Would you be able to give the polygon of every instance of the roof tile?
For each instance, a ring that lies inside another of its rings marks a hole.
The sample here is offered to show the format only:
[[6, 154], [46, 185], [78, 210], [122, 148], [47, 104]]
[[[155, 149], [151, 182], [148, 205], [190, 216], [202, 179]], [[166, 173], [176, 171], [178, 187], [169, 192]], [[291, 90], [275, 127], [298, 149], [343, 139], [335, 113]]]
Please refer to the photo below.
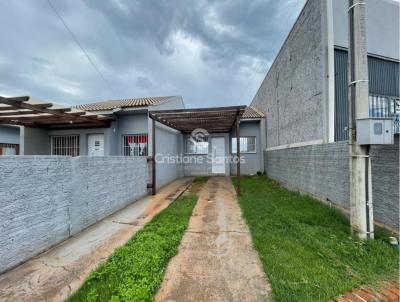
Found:
[[160, 97], [153, 97], [131, 98], [127, 99], [111, 100], [93, 103], [85, 104], [74, 106], [74, 108], [86, 111], [94, 111], [111, 110], [116, 108], [137, 107], [143, 107], [158, 104], [172, 97], [170, 96], [164, 96]]

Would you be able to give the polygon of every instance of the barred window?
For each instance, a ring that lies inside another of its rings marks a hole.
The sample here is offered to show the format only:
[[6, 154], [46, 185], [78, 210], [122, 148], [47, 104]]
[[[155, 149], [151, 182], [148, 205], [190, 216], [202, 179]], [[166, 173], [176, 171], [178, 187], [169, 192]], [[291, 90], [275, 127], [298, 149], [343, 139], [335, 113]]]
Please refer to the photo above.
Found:
[[79, 135], [67, 135], [63, 136], [52, 136], [51, 139], [51, 154], [53, 155], [68, 156], [79, 156], [80, 152], [80, 148]]
[[[243, 153], [256, 153], [256, 137], [252, 136], [248, 137], [240, 137], [239, 144], [240, 142], [240, 152]], [[232, 153], [235, 154], [237, 153], [237, 139], [233, 137], [231, 142], [232, 144]]]
[[189, 137], [186, 137], [185, 146], [185, 153], [188, 154], [208, 154], [209, 147], [208, 136], [200, 137], [196, 138], [191, 136], [187, 136]]
[[126, 156], [148, 156], [148, 135], [146, 134], [133, 134], [131, 135], [123, 135], [123, 155]]
[[394, 120], [394, 133], [400, 133], [400, 100], [398, 97], [394, 97], [378, 95], [372, 95], [372, 93], [369, 97], [369, 117], [392, 117]]

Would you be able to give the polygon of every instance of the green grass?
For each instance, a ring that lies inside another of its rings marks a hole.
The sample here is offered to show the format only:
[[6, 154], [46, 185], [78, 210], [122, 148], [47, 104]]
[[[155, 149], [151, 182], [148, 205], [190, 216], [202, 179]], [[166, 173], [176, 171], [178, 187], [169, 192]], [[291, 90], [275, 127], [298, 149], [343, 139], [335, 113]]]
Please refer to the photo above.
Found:
[[[160, 285], [167, 266], [170, 259], [177, 254], [179, 244], [188, 225], [188, 222], [197, 199], [195, 190], [191, 190], [189, 194], [185, 194], [180, 197], [167, 208], [153, 218], [143, 229], [139, 231], [123, 246], [117, 249], [107, 261], [92, 272], [84, 283], [67, 301], [71, 302], [76, 301], [110, 301], [114, 302], [121, 301], [152, 301]], [[199, 182], [205, 181], [198, 179], [194, 183], [198, 188]]]
[[272, 287], [274, 295], [276, 301], [326, 301], [343, 293], [358, 285], [376, 285], [378, 281], [395, 278], [399, 272], [398, 251], [388, 245], [384, 240], [385, 232], [379, 231], [376, 236], [376, 240], [362, 241], [350, 236], [349, 220], [336, 210], [332, 209], [309, 197], [284, 189], [277, 183], [264, 176], [242, 177], [241, 184], [242, 192], [239, 201], [245, 219], [250, 229], [255, 248], [258, 252]]

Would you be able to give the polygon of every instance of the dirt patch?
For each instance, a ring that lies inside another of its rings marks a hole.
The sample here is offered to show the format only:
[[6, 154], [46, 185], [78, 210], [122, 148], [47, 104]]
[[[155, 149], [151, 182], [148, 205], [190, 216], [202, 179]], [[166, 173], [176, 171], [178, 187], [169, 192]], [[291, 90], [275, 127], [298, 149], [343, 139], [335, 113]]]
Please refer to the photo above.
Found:
[[156, 297], [156, 301], [267, 301], [271, 298], [271, 290], [257, 254], [253, 249], [249, 231], [241, 216], [241, 212], [236, 200], [236, 194], [229, 178], [223, 177], [210, 178], [201, 190], [198, 202], [191, 217], [188, 229], [183, 238], [180, 246], [178, 255], [172, 259], [168, 266], [162, 285]]

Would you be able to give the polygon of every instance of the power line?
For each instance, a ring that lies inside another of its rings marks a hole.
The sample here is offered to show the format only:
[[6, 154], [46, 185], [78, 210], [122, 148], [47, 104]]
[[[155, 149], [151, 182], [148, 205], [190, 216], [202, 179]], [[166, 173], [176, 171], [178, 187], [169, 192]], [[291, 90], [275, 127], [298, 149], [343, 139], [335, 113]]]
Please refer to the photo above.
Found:
[[51, 8], [56, 15], [60, 20], [65, 28], [69, 33], [74, 41], [84, 54], [90, 63], [102, 79], [106, 84], [111, 91], [114, 92], [113, 88], [112, 87], [106, 79], [100, 70], [96, 65], [87, 52], [73, 33], [64, 20], [50, 0], [46, 0]]

